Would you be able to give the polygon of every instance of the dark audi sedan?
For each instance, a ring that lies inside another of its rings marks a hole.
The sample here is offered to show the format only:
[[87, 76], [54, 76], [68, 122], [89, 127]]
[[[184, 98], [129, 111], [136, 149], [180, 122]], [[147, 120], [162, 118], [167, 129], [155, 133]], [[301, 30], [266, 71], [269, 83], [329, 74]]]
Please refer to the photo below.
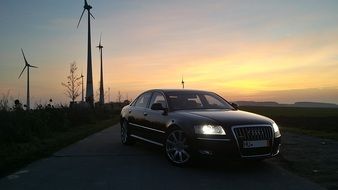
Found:
[[196, 90], [181, 90], [154, 89], [145, 92], [138, 96], [131, 104], [124, 107], [121, 112], [121, 139], [122, 143], [128, 145], [132, 144], [137, 140], [145, 141], [163, 147], [165, 154], [169, 161], [176, 165], [185, 165], [199, 155], [214, 156], [222, 156], [226, 158], [261, 159], [272, 157], [278, 154], [281, 140], [281, 135], [277, 124], [272, 120], [266, 117], [252, 113], [238, 110], [237, 105], [228, 102], [220, 96], [212, 92]]

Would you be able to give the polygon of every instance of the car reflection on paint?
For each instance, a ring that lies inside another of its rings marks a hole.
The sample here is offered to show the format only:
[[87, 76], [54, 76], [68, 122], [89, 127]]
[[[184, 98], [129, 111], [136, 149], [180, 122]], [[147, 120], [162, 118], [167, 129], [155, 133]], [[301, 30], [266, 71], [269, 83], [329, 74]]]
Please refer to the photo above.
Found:
[[145, 92], [138, 96], [131, 104], [124, 107], [121, 112], [120, 125], [121, 123], [121, 140], [123, 144], [130, 145], [136, 141], [143, 141], [163, 147], [166, 156], [170, 162], [176, 165], [184, 165], [200, 155], [215, 156], [224, 156], [225, 158], [260, 159], [269, 158], [278, 154], [281, 139], [281, 135], [277, 124], [272, 120], [263, 116], [243, 111], [238, 110], [237, 105], [229, 103], [220, 96], [212, 92], [196, 90], [181, 90], [153, 89]]

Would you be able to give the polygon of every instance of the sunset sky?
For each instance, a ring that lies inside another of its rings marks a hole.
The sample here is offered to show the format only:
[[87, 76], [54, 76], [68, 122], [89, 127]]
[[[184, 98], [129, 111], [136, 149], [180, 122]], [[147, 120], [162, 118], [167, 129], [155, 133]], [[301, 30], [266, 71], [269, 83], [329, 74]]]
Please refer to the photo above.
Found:
[[[213, 0], [87, 0], [93, 6], [92, 13], [96, 18], [92, 23], [92, 39], [94, 90], [96, 95], [99, 85], [99, 52], [96, 46], [102, 31], [104, 68], [104, 86], [106, 91], [110, 88], [111, 100], [116, 100], [117, 91], [121, 91], [124, 98], [133, 98], [142, 91], [155, 88], [181, 88], [181, 78], [183, 74], [186, 88], [215, 91], [230, 101], [244, 100], [261, 101], [276, 101], [282, 103], [292, 103], [298, 101], [309, 101], [338, 103], [338, 0], [295, 0], [285, 0], [281, 1], [263, 0], [230, 1]], [[40, 68], [31, 70], [31, 104], [47, 102], [51, 98], [56, 102], [67, 102], [61, 82], [66, 81], [70, 63], [76, 61], [80, 72], [86, 73], [87, 20], [85, 16], [77, 30], [76, 26], [83, 8], [83, 0], [1, 0], [0, 12], [0, 95], [8, 93], [14, 99], [18, 98], [26, 103], [26, 73], [18, 80], [18, 76], [25, 65], [19, 48], [23, 48], [29, 63]]]

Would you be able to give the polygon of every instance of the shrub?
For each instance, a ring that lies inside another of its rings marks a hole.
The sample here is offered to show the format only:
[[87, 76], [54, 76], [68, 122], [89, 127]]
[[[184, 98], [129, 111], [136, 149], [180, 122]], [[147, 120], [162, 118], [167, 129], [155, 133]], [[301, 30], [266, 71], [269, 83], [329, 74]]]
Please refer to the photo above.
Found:
[[83, 107], [73, 107], [71, 108], [62, 106], [54, 107], [47, 105], [46, 106], [38, 105], [36, 110], [25, 111], [21, 109], [12, 109], [11, 111], [5, 110], [0, 110], [0, 118], [1, 122], [0, 131], [0, 143], [13, 143], [17, 142], [20, 143], [39, 140], [40, 139], [44, 139], [56, 132], [63, 132], [69, 130], [70, 128], [85, 124], [94, 123], [97, 121], [111, 118], [115, 111], [109, 107], [98, 107], [94, 109]]

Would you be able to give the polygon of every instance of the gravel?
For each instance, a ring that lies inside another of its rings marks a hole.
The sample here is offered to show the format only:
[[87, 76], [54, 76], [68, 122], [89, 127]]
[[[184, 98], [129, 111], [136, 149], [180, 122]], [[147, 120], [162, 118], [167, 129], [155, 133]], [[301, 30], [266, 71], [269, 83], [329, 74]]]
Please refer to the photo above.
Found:
[[338, 141], [326, 139], [319, 138], [310, 136], [288, 132], [284, 132], [282, 138], [282, 144], [281, 153], [279, 159], [278, 159], [282, 166], [292, 171], [297, 173], [302, 176], [306, 177], [316, 182], [329, 189], [338, 189]]

